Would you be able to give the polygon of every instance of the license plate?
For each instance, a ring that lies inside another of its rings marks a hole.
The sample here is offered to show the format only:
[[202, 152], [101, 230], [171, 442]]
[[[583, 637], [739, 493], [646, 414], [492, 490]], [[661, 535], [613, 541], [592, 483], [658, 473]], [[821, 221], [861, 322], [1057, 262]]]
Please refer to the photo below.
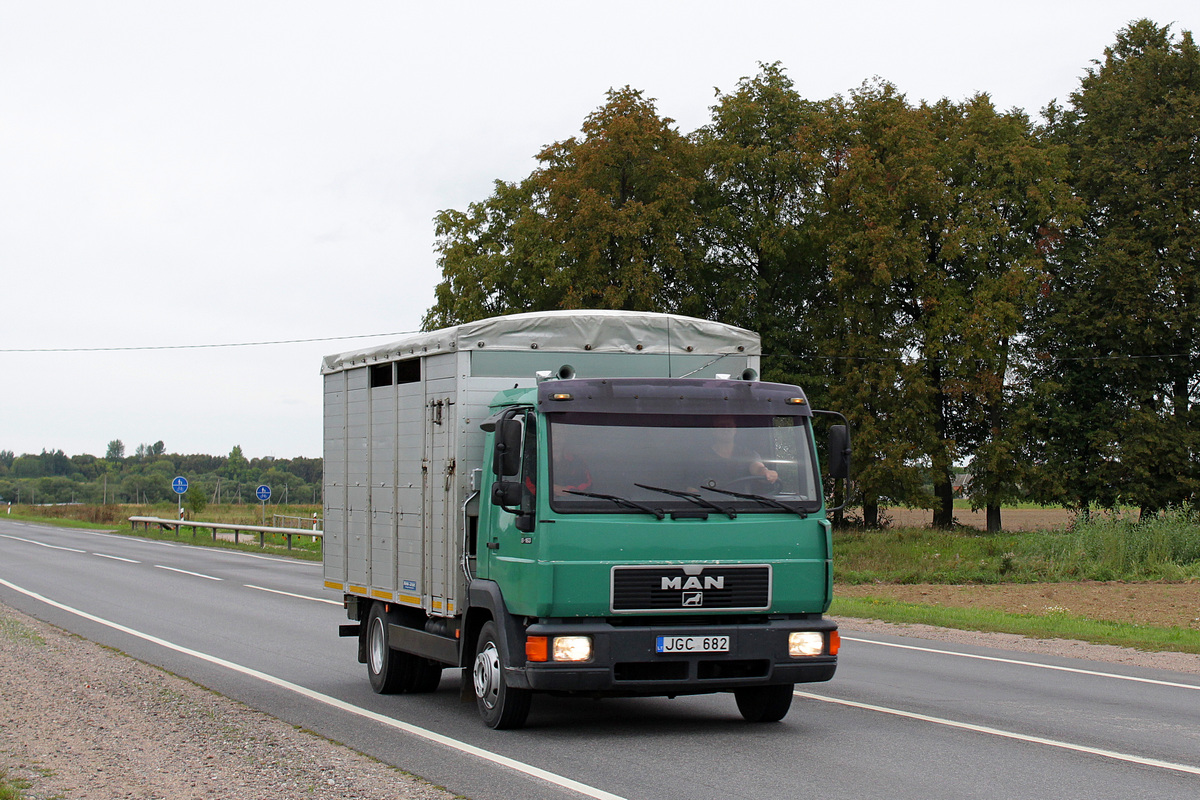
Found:
[[719, 652], [729, 652], [731, 637], [727, 636], [658, 636], [656, 644], [656, 651], [661, 654], [678, 653]]

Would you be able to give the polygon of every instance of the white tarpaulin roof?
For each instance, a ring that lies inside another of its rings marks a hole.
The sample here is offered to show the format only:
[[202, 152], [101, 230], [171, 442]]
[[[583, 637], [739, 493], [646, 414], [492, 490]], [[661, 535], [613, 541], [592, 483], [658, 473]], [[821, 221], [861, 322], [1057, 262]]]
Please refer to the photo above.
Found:
[[671, 314], [606, 310], [569, 310], [524, 313], [487, 319], [429, 332], [415, 333], [383, 346], [328, 356], [323, 359], [322, 373], [337, 372], [355, 366], [435, 353], [471, 349], [511, 351], [546, 350], [557, 352], [610, 352], [714, 355], [734, 353], [756, 356], [761, 354], [759, 334], [741, 328], [707, 320]]

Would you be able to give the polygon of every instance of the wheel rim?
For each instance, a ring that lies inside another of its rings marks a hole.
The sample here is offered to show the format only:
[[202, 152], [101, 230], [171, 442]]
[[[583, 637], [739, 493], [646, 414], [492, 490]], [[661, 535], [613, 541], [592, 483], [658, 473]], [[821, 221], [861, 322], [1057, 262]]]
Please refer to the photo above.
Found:
[[371, 626], [370, 632], [369, 651], [370, 667], [373, 673], [378, 674], [382, 673], [384, 666], [386, 654], [386, 640], [384, 633], [382, 619], [376, 618]]
[[500, 668], [498, 651], [493, 643], [489, 642], [476, 656], [473, 673], [475, 692], [478, 699], [489, 709], [494, 708], [499, 698]]

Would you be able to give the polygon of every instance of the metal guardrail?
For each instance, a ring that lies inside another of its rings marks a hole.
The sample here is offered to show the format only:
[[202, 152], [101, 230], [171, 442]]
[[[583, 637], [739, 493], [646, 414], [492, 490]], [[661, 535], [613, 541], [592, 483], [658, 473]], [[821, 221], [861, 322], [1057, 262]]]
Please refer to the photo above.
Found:
[[323, 539], [323, 531], [317, 530], [231, 523], [217, 523], [139, 516], [130, 516], [129, 520], [133, 530], [137, 529], [140, 522], [145, 530], [154, 525], [167, 530], [174, 530], [177, 536], [182, 528], [192, 528], [193, 538], [199, 528], [211, 529], [214, 542], [218, 539], [218, 531], [224, 530], [233, 532], [233, 542], [237, 544], [241, 533], [258, 533], [260, 546], [265, 546], [265, 534], [270, 533], [282, 534], [286, 537], [288, 550], [292, 549], [292, 536], [309, 536]]
[[[323, 519], [314, 513], [311, 518], [299, 516], [292, 516], [277, 514], [272, 514], [272, 524], [278, 526], [280, 522], [295, 521], [293, 527], [304, 530], [319, 530], [323, 529]], [[303, 527], [301, 526], [312, 526], [310, 527]]]

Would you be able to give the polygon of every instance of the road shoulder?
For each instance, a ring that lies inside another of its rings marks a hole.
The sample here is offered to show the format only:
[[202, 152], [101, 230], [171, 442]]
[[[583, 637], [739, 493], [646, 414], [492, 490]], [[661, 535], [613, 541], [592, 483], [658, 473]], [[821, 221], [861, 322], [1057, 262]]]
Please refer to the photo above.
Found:
[[245, 800], [340, 800], [345, 797], [414, 800], [450, 800], [453, 795], [385, 764], [276, 719], [116, 651], [98, 645], [0, 604], [0, 769], [31, 784], [27, 797], [150, 798], [203, 798], [236, 796]]

